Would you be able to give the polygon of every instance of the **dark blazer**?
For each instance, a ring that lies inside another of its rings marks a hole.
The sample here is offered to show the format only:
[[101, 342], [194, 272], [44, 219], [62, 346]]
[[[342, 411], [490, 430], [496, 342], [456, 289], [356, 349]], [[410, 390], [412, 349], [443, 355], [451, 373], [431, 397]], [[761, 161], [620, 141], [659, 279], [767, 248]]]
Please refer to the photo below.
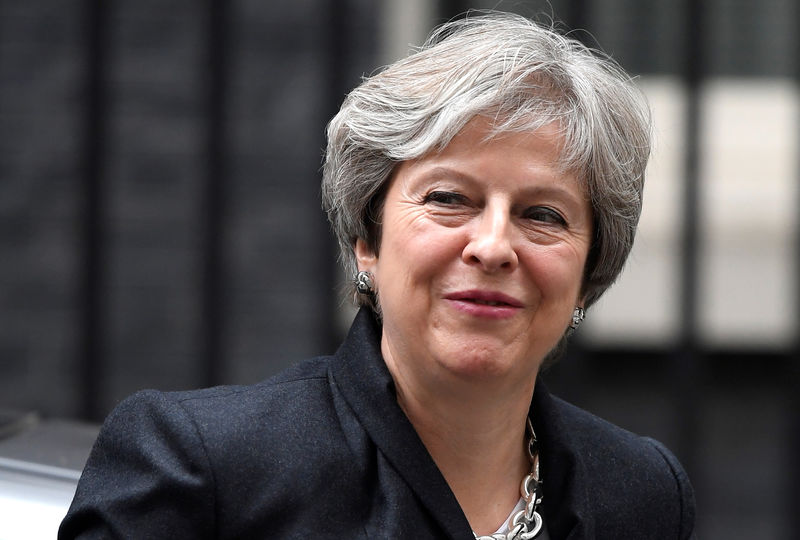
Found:
[[[338, 354], [306, 361], [260, 384], [168, 393], [149, 391], [138, 393], [121, 403], [106, 420], [78, 485], [74, 501], [60, 529], [59, 538], [201, 538], [428, 539], [473, 539], [469, 524], [444, 479], [396, 401], [393, 383], [379, 352], [380, 327], [369, 311], [361, 310]], [[673, 455], [658, 442], [622, 430], [550, 395], [541, 383], [537, 384], [530, 413], [539, 439], [544, 493], [543, 514], [551, 539], [683, 539], [691, 536], [694, 525], [694, 496], [687, 476]]]

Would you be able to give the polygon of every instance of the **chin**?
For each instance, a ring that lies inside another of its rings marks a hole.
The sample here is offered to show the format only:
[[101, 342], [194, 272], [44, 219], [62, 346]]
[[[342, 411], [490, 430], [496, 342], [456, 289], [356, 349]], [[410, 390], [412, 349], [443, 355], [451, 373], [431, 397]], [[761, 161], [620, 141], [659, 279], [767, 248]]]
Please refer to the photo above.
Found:
[[450, 372], [463, 379], [477, 379], [482, 380], [501, 379], [518, 371], [520, 366], [508, 360], [514, 356], [496, 348], [484, 349], [471, 347], [466, 349], [454, 351], [446, 356], [447, 360], [444, 363], [444, 367]]

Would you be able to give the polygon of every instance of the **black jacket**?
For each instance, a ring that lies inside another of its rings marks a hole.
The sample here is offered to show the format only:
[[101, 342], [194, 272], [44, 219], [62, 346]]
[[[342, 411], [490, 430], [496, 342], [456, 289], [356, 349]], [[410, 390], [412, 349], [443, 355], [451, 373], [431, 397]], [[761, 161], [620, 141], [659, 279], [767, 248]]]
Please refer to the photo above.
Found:
[[[472, 539], [471, 529], [456, 499], [396, 401], [393, 383], [379, 352], [380, 327], [368, 311], [361, 310], [338, 354], [306, 361], [260, 384], [171, 393], [139, 392], [119, 405], [106, 420], [81, 478], [73, 504], [60, 529], [58, 538], [167, 538], [462, 539]], [[694, 525], [694, 497], [688, 478], [674, 456], [656, 441], [631, 434], [554, 397], [538, 382], [530, 412], [539, 441], [544, 493], [543, 514], [551, 539], [681, 539], [691, 537]]]

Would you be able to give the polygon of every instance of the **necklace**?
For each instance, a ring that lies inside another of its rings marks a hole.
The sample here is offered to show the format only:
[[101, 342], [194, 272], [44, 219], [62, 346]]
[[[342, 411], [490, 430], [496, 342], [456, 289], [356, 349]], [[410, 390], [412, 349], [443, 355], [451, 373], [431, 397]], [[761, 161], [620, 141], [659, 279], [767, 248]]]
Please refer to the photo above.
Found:
[[539, 468], [538, 449], [537, 440], [529, 417], [526, 424], [529, 435], [529, 439], [527, 447], [527, 453], [531, 466], [531, 472], [526, 475], [521, 482], [520, 491], [522, 497], [525, 502], [525, 507], [517, 512], [511, 519], [508, 533], [499, 533], [479, 536], [473, 532], [476, 540], [529, 540], [535, 538], [542, 529], [543, 522], [541, 516], [537, 510], [542, 501], [541, 487], [542, 483]]

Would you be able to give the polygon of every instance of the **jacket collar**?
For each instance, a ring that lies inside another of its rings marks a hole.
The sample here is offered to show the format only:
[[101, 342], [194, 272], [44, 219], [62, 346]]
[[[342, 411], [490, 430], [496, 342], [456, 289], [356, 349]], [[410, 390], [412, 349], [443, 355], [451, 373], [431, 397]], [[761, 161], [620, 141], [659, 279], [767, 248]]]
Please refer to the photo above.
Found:
[[453, 493], [408, 419], [397, 403], [394, 383], [380, 353], [381, 327], [370, 309], [362, 308], [357, 315], [345, 341], [336, 353], [337, 361], [332, 364], [331, 371], [334, 381], [372, 440], [428, 510], [431, 516], [453, 540], [473, 537], [471, 529]]
[[[455, 497], [406, 416], [397, 403], [394, 383], [380, 353], [381, 327], [371, 310], [363, 307], [356, 316], [347, 338], [337, 352], [337, 361], [332, 364], [332, 377], [369, 436], [427, 508], [431, 510], [431, 515], [453, 539], [472, 538], [471, 529]], [[594, 537], [594, 526], [589, 509], [585, 467], [570, 436], [571, 427], [564, 417], [562, 403], [551, 395], [541, 380], [537, 381], [530, 413], [539, 442], [544, 494], [543, 512], [546, 525], [551, 538], [577, 539]]]

